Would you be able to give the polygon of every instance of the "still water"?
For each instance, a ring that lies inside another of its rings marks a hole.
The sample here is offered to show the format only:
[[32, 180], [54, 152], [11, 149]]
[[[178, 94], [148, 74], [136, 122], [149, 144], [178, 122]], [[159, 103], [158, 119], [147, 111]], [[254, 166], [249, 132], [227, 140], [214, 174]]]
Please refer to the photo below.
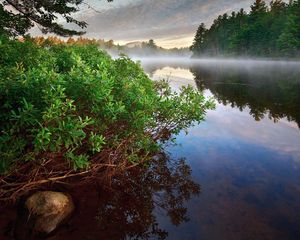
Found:
[[[86, 186], [76, 189], [71, 193], [75, 200], [76, 212], [70, 221], [46, 239], [54, 240], [101, 239], [117, 240], [124, 239], [217, 240], [300, 240], [300, 62], [212, 60], [156, 59], [141, 59], [142, 66], [153, 80], [167, 78], [175, 91], [184, 85], [190, 85], [207, 96], [215, 97], [217, 109], [207, 112], [206, 121], [189, 129], [187, 135], [183, 131], [176, 139], [176, 144], [169, 144], [161, 155], [156, 158], [150, 166], [145, 169], [140, 168], [129, 171], [123, 176], [110, 179], [110, 187], [97, 186]], [[13, 225], [15, 230], [15, 239], [31, 239], [18, 222]], [[9, 223], [15, 218], [14, 209], [8, 209], [4, 220]], [[26, 225], [26, 219], [17, 219]], [[10, 232], [4, 228], [3, 232]]]
[[300, 239], [300, 85], [300, 63], [290, 62], [214, 60], [185, 61], [175, 60], [171, 61], [161, 60], [154, 61], [144, 59], [141, 64], [153, 79], [167, 78], [175, 90], [183, 85], [190, 84], [208, 96], [213, 96], [216, 100], [216, 110], [208, 112], [206, 121], [189, 129], [189, 134], [181, 134], [176, 138], [179, 145], [167, 148], [172, 159], [183, 158], [192, 170], [192, 180], [199, 184], [202, 190], [198, 197], [192, 196], [190, 201], [185, 204], [189, 221], [176, 226], [169, 221], [163, 211], [156, 211], [160, 227], [168, 231], [168, 239], [251, 239], [255, 240], [264, 239]]

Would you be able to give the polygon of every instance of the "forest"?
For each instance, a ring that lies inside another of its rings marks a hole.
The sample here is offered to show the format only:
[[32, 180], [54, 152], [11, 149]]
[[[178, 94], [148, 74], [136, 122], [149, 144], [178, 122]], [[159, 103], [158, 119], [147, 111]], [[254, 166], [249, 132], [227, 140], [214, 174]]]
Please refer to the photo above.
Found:
[[194, 38], [193, 44], [190, 48], [194, 57], [205, 56], [233, 56], [266, 57], [298, 57], [300, 53], [300, 1], [296, 0], [286, 3], [281, 0], [272, 0], [269, 7], [264, 0], [256, 0], [251, 6], [251, 11], [248, 13], [242, 9], [237, 12], [232, 12], [230, 15], [226, 13], [219, 16], [214, 21], [210, 28], [206, 28], [205, 24], [201, 23]]

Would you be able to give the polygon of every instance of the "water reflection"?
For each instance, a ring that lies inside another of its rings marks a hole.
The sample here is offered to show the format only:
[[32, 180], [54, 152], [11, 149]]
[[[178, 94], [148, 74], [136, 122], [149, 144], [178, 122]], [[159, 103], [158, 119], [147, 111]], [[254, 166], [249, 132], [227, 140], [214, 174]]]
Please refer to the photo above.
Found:
[[235, 107], [242, 111], [246, 108], [250, 108], [249, 112], [257, 122], [266, 116], [276, 122], [280, 119], [286, 118], [290, 121], [295, 121], [300, 128], [300, 63], [298, 62], [254, 61], [235, 61], [231, 60], [227, 61], [217, 60], [187, 61], [157, 61], [153, 62], [144, 60], [142, 64], [151, 77], [158, 78], [157, 76], [162, 76], [168, 79], [172, 71], [172, 81], [177, 81], [182, 84], [187, 83], [187, 81], [191, 79], [191, 73], [193, 74], [195, 81], [188, 81], [188, 83], [192, 85], [196, 84], [200, 92], [208, 88], [218, 101], [224, 105], [229, 105], [234, 108]]
[[258, 66], [255, 68], [249, 68], [248, 66], [238, 67], [224, 67], [220, 66], [216, 69], [207, 68], [198, 66], [191, 66], [190, 71], [194, 74], [197, 85], [200, 90], [209, 89], [218, 101], [224, 105], [229, 105], [243, 111], [246, 107], [250, 108], [250, 113], [257, 122], [266, 116], [276, 122], [280, 119], [286, 118], [290, 121], [295, 121], [300, 127], [300, 74], [298, 70], [294, 68], [279, 67], [271, 65], [272, 66]]
[[184, 222], [188, 221], [187, 212], [185, 205], [186, 201], [200, 193], [200, 186], [191, 179], [191, 168], [185, 163], [184, 159], [173, 161], [165, 154], [160, 154], [151, 164], [144, 169], [133, 169], [129, 171], [124, 175], [112, 179], [110, 188], [103, 188], [98, 186], [95, 191], [91, 186], [76, 191], [72, 195], [77, 196], [79, 209], [76, 215], [71, 221], [69, 226], [62, 229], [54, 236], [50, 239], [108, 239], [112, 240], [129, 239], [164, 239], [168, 236], [168, 232], [160, 227], [154, 214], [154, 210], [161, 211], [168, 216], [172, 224], [178, 225]]
[[206, 95], [213, 95], [218, 101], [216, 110], [207, 112], [206, 121], [189, 129], [189, 135], [181, 134], [175, 139], [180, 145], [169, 149], [173, 156], [184, 156], [193, 170], [193, 179], [202, 184], [202, 191], [199, 198], [191, 200], [187, 206], [191, 213], [191, 221], [177, 228], [167, 223], [163, 217], [160, 220], [160, 225], [169, 230], [169, 239], [218, 239], [231, 240], [235, 239], [252, 240], [280, 240], [285, 239], [296, 240], [300, 239], [300, 187], [300, 132], [298, 127], [300, 120], [300, 62], [294, 63], [263, 61], [222, 61], [218, 60], [181, 62], [176, 60], [169, 62], [149, 61], [142, 62], [143, 66], [154, 79], [168, 78], [175, 89], [182, 85], [192, 84]]
[[[261, 240], [300, 239], [300, 131], [298, 130], [300, 109], [300, 63], [289, 64], [277, 62], [226, 61], [205, 61], [195, 62], [175, 60], [171, 62], [156, 61], [142, 62], [143, 66], [153, 78], [169, 78], [174, 86], [192, 84], [206, 94], [213, 94], [219, 102], [216, 110], [208, 112], [206, 121], [190, 129], [187, 136], [183, 133], [177, 137], [177, 142], [181, 144], [168, 149], [173, 159], [185, 157], [187, 161], [182, 160], [174, 161], [163, 153], [147, 169], [134, 169], [113, 180], [110, 188], [91, 186], [73, 190], [72, 194], [77, 200], [77, 212], [69, 224], [61, 229], [53, 236], [49, 238], [53, 240], [68, 239], [186, 239]], [[197, 197], [201, 187], [195, 182], [202, 183], [201, 195]]]

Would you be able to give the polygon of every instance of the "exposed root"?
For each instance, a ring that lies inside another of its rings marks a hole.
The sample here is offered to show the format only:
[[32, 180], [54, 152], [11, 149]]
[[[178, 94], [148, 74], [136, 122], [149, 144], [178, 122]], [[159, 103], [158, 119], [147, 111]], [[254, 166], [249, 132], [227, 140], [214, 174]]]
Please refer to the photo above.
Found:
[[113, 175], [134, 167], [148, 160], [150, 156], [147, 154], [142, 154], [140, 163], [129, 163], [126, 157], [126, 147], [130, 139], [127, 139], [114, 149], [104, 149], [90, 160], [89, 168], [78, 171], [72, 170], [72, 167], [69, 162], [63, 159], [62, 155], [50, 153], [40, 156], [41, 162], [35, 162], [37, 161], [23, 163], [22, 165], [16, 165], [13, 171], [11, 171], [8, 175], [0, 176], [0, 202], [14, 202], [22, 196], [31, 191], [43, 188], [48, 188], [55, 184], [75, 185], [79, 183], [79, 185], [97, 181], [104, 180], [109, 183]]

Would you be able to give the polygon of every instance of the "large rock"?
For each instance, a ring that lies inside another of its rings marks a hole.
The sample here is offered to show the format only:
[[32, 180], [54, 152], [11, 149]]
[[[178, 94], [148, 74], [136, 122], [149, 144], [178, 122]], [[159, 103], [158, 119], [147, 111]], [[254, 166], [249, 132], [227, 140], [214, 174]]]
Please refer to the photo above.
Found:
[[29, 212], [30, 216], [35, 218], [34, 225], [34, 231], [47, 234], [55, 230], [57, 226], [71, 214], [74, 209], [74, 205], [71, 197], [61, 192], [44, 191], [42, 192], [38, 192], [34, 194], [28, 198], [25, 204]]

